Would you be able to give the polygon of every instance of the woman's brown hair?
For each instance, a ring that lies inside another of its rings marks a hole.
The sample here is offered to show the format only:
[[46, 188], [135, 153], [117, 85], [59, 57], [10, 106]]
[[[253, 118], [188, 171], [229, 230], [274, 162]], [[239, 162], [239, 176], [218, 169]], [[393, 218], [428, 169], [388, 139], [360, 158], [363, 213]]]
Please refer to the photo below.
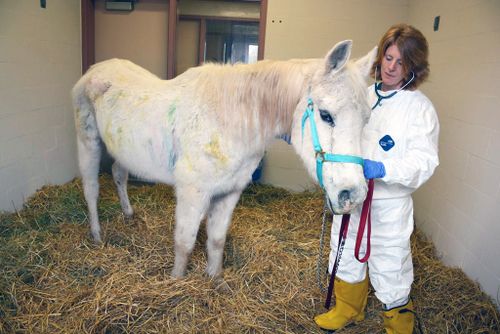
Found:
[[[404, 89], [412, 90], [415, 89], [426, 80], [429, 74], [428, 51], [428, 44], [426, 39], [420, 31], [412, 26], [407, 24], [396, 24], [389, 28], [379, 42], [377, 56], [371, 70], [371, 76], [377, 80], [381, 80], [380, 69], [381, 63], [387, 49], [393, 45], [397, 46], [401, 55], [404, 74], [404, 80], [403, 85], [407, 83], [412, 77], [411, 73], [412, 71], [415, 77]], [[377, 78], [374, 77], [377, 72]]]

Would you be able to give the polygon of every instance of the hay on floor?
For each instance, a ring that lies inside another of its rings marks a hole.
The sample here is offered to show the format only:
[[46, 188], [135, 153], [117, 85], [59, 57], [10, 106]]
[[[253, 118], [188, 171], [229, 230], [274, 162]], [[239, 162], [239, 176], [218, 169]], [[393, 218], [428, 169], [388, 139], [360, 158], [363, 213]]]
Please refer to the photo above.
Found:
[[[208, 279], [203, 273], [206, 261], [203, 225], [189, 265], [187, 277], [183, 279], [172, 279], [169, 274], [173, 264], [173, 237], [175, 198], [172, 188], [162, 185], [130, 185], [129, 193], [136, 216], [130, 220], [124, 220], [111, 177], [102, 176], [99, 208], [105, 239], [105, 246], [95, 246], [90, 240], [85, 204], [79, 179], [62, 186], [44, 187], [34, 195], [17, 214], [0, 214], [0, 333], [323, 333], [313, 322], [314, 315], [323, 312], [324, 293], [319, 290], [316, 278], [316, 269], [323, 202], [321, 192], [309, 192], [294, 194], [270, 186], [252, 185], [244, 193], [235, 211], [224, 254], [224, 282]], [[436, 256], [434, 248], [417, 230], [412, 240], [416, 278], [412, 294], [425, 333], [498, 333], [500, 329], [499, 313], [494, 303], [458, 269], [445, 267]], [[380, 304], [370, 291], [366, 320], [358, 325], [341, 330], [337, 333], [383, 333]]]

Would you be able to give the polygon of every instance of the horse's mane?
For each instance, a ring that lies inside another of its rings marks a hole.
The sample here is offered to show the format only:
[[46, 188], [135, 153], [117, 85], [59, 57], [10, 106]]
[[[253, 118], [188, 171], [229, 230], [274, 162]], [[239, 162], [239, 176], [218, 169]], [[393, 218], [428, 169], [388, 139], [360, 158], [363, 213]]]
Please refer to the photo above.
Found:
[[193, 73], [185, 73], [188, 78], [196, 73], [197, 86], [197, 96], [212, 110], [228, 125], [234, 126], [250, 135], [254, 134], [253, 128], [260, 127], [258, 132], [266, 136], [289, 131], [294, 111], [300, 99], [303, 95], [311, 78], [319, 63], [317, 59], [284, 61], [262, 61], [252, 64], [223, 65], [219, 64], [206, 64], [200, 67], [192, 69]]

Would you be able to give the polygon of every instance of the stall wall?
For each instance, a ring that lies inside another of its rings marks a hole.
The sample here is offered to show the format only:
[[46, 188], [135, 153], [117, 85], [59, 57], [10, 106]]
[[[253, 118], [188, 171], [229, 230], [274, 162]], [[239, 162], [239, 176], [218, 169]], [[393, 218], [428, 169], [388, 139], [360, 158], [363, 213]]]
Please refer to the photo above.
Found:
[[161, 78], [165, 79], [167, 74], [167, 43], [168, 21], [168, 1], [162, 0], [149, 0], [137, 2], [133, 11], [128, 12], [118, 11], [106, 11], [104, 0], [95, 0], [95, 58], [96, 62], [112, 58], [122, 58], [127, 59], [147, 69]]
[[42, 186], [48, 184], [64, 184], [77, 175], [77, 171], [75, 134], [70, 97], [70, 90], [81, 74], [80, 9], [80, 0], [49, 0], [45, 9], [41, 8], [39, 1], [25, 0], [0, 0], [0, 211], [12, 211], [21, 209], [25, 199]]
[[[411, 2], [409, 21], [418, 26], [429, 39], [431, 72], [430, 82], [421, 89], [432, 99], [438, 112], [441, 126], [440, 145], [440, 165], [431, 181], [415, 194], [415, 214], [417, 223], [432, 239], [446, 264], [459, 267], [473, 280], [477, 280], [486, 292], [499, 304], [500, 282], [500, 220], [498, 211], [500, 204], [500, 0], [453, 1], [449, 0], [420, 0]], [[440, 16], [440, 26], [438, 31], [433, 31], [434, 16]]]

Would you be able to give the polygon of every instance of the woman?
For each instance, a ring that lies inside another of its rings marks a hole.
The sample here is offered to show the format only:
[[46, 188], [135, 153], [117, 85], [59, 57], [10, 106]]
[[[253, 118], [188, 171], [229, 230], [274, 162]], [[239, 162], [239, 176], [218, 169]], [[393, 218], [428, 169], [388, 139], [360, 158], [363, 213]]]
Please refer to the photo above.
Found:
[[[377, 57], [371, 73], [377, 82], [368, 88], [368, 97], [372, 112], [369, 122], [363, 131], [364, 174], [367, 179], [376, 179], [371, 211], [372, 232], [371, 239], [371, 254], [367, 264], [358, 262], [354, 256], [354, 247], [360, 215], [360, 209], [353, 213], [345, 246], [339, 265], [334, 287], [336, 302], [335, 307], [326, 313], [316, 316], [315, 321], [323, 329], [335, 330], [343, 327], [349, 323], [363, 320], [368, 291], [368, 276], [377, 297], [383, 305], [384, 327], [387, 333], [394, 334], [412, 333], [414, 324], [413, 304], [410, 298], [410, 291], [413, 280], [413, 268], [410, 245], [410, 237], [413, 230], [413, 206], [411, 194], [430, 178], [438, 164], [438, 144], [439, 122], [434, 108], [430, 100], [416, 88], [427, 79], [429, 73], [427, 41], [420, 31], [407, 24], [399, 24], [391, 27], [384, 35], [379, 43]], [[330, 261], [329, 268], [331, 273], [335, 261], [340, 223], [338, 215], [332, 225]]]

